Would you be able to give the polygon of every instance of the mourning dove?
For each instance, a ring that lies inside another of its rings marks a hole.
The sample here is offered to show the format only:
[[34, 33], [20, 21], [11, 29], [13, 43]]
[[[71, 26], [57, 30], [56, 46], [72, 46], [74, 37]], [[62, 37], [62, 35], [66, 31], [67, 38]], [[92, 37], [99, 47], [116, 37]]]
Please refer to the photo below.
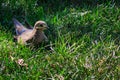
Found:
[[18, 40], [17, 41], [17, 42], [22, 44], [26, 44], [27, 41], [32, 39], [33, 42], [32, 43], [38, 44], [39, 43], [43, 41], [43, 40], [47, 40], [47, 38], [43, 31], [44, 30], [49, 27], [47, 25], [44, 21], [37, 21], [32, 29], [29, 29], [23, 26], [18, 20], [14, 19], [13, 20], [14, 24], [17, 36], [13, 37]]
[[[48, 39], [44, 33], [43, 31], [47, 28], [48, 28], [47, 24], [43, 21], [38, 21], [35, 23], [41, 23], [39, 26], [41, 27], [38, 27], [36, 33], [33, 38], [32, 41], [32, 43], [36, 45], [42, 42], [42, 41], [46, 41], [47, 43]], [[27, 25], [27, 28], [32, 29], [34, 28], [26, 21], [25, 20], [25, 24]]]

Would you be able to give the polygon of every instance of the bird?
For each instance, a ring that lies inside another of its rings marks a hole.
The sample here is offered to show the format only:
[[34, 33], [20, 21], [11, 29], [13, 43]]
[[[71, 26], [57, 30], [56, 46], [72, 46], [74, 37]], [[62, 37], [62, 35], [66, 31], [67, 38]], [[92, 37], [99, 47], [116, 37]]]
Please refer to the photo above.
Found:
[[35, 23], [34, 27], [30, 26], [26, 26], [28, 27], [32, 27], [31, 28], [27, 28], [20, 23], [17, 19], [13, 18], [13, 22], [15, 27], [16, 32], [16, 36], [13, 37], [17, 40], [18, 43], [23, 44], [27, 44], [27, 41], [31, 40], [32, 42], [30, 43], [37, 44], [38, 44], [45, 40], [46, 41], [48, 41], [48, 39], [45, 34], [44, 31], [44, 30], [48, 28], [47, 23], [44, 21], [40, 20]]
[[[42, 42], [43, 41], [48, 42], [48, 38], [47, 37], [44, 33], [44, 31], [47, 27], [47, 30], [49, 28], [45, 22], [43, 21], [37, 21], [36, 24], [38, 23], [42, 23], [39, 25], [41, 27], [38, 27], [35, 35], [32, 40], [33, 44], [36, 45]], [[27, 25], [27, 28], [32, 29], [34, 28], [26, 21], [25, 20], [25, 24]]]

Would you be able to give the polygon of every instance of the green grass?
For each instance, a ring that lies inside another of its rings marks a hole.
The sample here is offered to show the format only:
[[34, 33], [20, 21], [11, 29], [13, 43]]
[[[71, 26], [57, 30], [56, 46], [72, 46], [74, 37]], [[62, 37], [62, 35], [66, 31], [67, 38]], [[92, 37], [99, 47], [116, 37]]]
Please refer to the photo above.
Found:
[[[12, 0], [8, 8], [4, 7], [4, 9], [0, 7], [1, 11], [3, 10], [6, 12], [10, 10], [12, 12], [8, 14], [9, 13], [0, 12], [3, 17], [0, 19], [1, 23], [0, 28], [0, 80], [13, 80], [11, 79], [20, 80], [28, 80], [26, 79], [35, 80], [45, 79], [62, 80], [93, 80], [91, 79], [100, 80], [119, 80], [120, 78], [120, 8], [115, 3], [107, 2], [106, 3], [106, 4], [101, 2], [100, 4], [96, 5], [75, 5], [74, 0], [72, 5], [67, 5], [70, 3], [63, 2], [63, 4], [57, 8], [57, 7], [59, 3], [56, 3], [56, 5], [49, 5], [49, 1], [45, 4], [43, 0], [43, 4], [40, 3], [40, 6], [33, 8], [34, 5], [29, 5], [31, 3], [32, 4], [36, 1], [27, 2], [30, 3], [27, 5], [26, 6], [24, 0], [21, 0], [20, 4], [16, 4], [17, 7], [14, 6], [14, 0]], [[34, 48], [27, 46], [20, 45], [14, 42], [13, 41], [13, 33], [14, 33], [13, 29], [14, 29], [12, 21], [11, 22], [12, 17], [17, 17], [18, 20], [22, 21], [24, 16], [32, 25], [33, 25], [35, 21], [40, 20], [45, 20], [50, 28], [50, 29], [45, 31], [46, 34], [49, 40], [48, 44], [41, 44], [38, 48]], [[21, 66], [15, 62], [19, 59], [23, 59], [24, 61], [28, 66]], [[45, 48], [45, 46], [50, 46], [51, 50]], [[50, 8], [45, 5], [52, 6], [54, 8]], [[50, 4], [55, 4], [53, 0]], [[25, 16], [20, 14], [25, 13]], [[21, 10], [21, 12], [19, 12], [19, 7]], [[21, 7], [19, 6], [24, 5]]]

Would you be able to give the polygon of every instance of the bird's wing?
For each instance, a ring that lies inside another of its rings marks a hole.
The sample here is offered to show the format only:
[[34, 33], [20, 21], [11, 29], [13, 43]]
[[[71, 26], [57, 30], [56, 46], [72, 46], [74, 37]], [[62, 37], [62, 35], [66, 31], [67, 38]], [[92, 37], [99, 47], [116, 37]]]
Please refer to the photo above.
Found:
[[24, 41], [25, 42], [33, 38], [35, 34], [35, 32], [34, 34], [32, 28], [31, 30], [27, 30], [20, 35], [20, 36], [23, 42]]
[[17, 19], [13, 18], [14, 25], [16, 30], [16, 34], [19, 35], [26, 31], [28, 29], [24, 27]]
[[26, 27], [30, 29], [33, 29], [33, 27], [25, 20]]

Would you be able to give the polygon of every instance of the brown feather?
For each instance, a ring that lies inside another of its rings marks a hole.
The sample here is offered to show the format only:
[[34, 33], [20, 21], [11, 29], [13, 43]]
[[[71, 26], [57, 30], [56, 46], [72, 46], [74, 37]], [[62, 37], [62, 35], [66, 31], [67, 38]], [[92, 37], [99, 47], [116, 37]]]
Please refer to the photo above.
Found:
[[[26, 42], [30, 40], [31, 41], [33, 41], [29, 43], [38, 44], [42, 42], [42, 41], [47, 40], [47, 38], [43, 31], [44, 30], [47, 28], [47, 24], [43, 21], [37, 21], [34, 26], [34, 28], [30, 29], [24, 27], [22, 24], [15, 19], [13, 20], [14, 22], [14, 26], [15, 24], [16, 31], [20, 32], [22, 33], [16, 34], [18, 35], [13, 38], [17, 39], [17, 42], [22, 44], [26, 44]], [[17, 26], [15, 22], [16, 20], [18, 24], [19, 23], [19, 24], [23, 26]], [[20, 28], [22, 29], [17, 29]], [[23, 31], [24, 30], [26, 31]]]

